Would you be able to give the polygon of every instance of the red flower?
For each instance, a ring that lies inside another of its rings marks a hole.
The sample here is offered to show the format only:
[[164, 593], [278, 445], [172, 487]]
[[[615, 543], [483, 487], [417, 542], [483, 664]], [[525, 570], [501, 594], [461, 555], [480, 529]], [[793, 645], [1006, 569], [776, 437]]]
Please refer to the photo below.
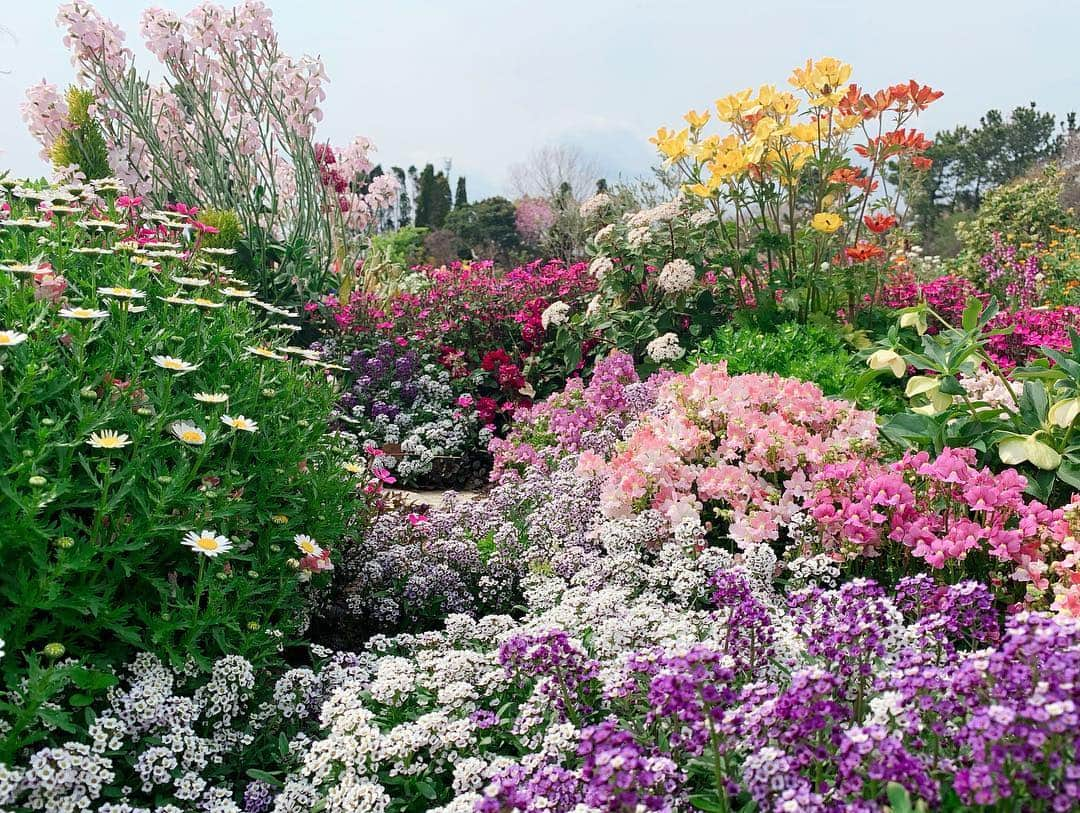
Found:
[[504, 349], [498, 348], [498, 349], [489, 351], [483, 356], [481, 365], [484, 370], [489, 372], [493, 372], [503, 365], [511, 363], [511, 359]]
[[865, 176], [862, 170], [849, 167], [844, 167], [834, 170], [830, 175], [828, 180], [832, 183], [844, 184], [865, 190], [869, 187], [869, 191], [875, 191], [878, 185], [876, 181], [872, 183]]
[[884, 256], [884, 250], [879, 246], [863, 241], [861, 241], [854, 246], [849, 246], [844, 249], [844, 253], [849, 260], [854, 263], [860, 263], [869, 261]]
[[866, 215], [864, 218], [864, 223], [870, 231], [876, 234], [881, 234], [897, 225], [898, 219], [893, 215], [875, 214], [877, 215]]
[[932, 167], [933, 159], [923, 156], [916, 156], [912, 158], [912, 165], [916, 170], [923, 171], [928, 170]]
[[866, 145], [857, 145], [853, 148], [859, 155], [876, 160], [884, 160], [904, 152], [922, 152], [932, 146], [932, 142], [926, 139], [922, 133], [914, 129], [905, 129], [901, 128], [878, 137], [870, 139]]

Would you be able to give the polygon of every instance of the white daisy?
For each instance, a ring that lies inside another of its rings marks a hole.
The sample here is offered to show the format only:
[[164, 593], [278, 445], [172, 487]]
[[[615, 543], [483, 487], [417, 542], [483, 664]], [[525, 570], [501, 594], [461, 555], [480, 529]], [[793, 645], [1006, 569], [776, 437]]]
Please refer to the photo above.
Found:
[[296, 534], [294, 537], [294, 542], [300, 551], [307, 555], [317, 556], [321, 556], [323, 552], [322, 548], [317, 544], [313, 538], [305, 534]]
[[104, 318], [108, 316], [108, 311], [91, 309], [80, 307], [74, 308], [63, 308], [59, 310], [59, 315], [64, 318], [77, 319], [81, 320], [100, 319]]
[[153, 362], [158, 366], [164, 369], [183, 374], [194, 370], [198, 368], [200, 364], [193, 364], [178, 358], [162, 355], [151, 356]]
[[113, 430], [102, 430], [101, 432], [92, 432], [86, 443], [94, 448], [101, 449], [113, 449], [125, 447], [131, 443], [128, 435], [119, 433]]
[[145, 299], [145, 292], [137, 289], [126, 287], [101, 287], [97, 289], [99, 294], [126, 299]]
[[241, 289], [230, 286], [228, 286], [221, 289], [221, 294], [227, 297], [234, 298], [250, 298], [255, 296], [255, 292], [250, 290]]
[[8, 330], [0, 330], [0, 348], [16, 346], [22, 343], [28, 338], [27, 334], [16, 331]]
[[189, 547], [196, 553], [212, 558], [232, 550], [232, 544], [228, 538], [213, 531], [204, 529], [200, 533], [188, 532], [182, 540], [182, 545]]
[[174, 282], [186, 287], [204, 287], [210, 284], [209, 280], [198, 278], [180, 276], [172, 278]]
[[211, 403], [218, 404], [228, 401], [229, 396], [224, 393], [217, 393], [197, 392], [192, 396], [196, 400], [205, 403]]
[[221, 415], [221, 422], [234, 429], [249, 432], [254, 432], [259, 428], [256, 421], [249, 419], [242, 415], [234, 417], [227, 415]]
[[190, 421], [176, 421], [170, 427], [170, 431], [181, 441], [190, 445], [203, 445], [207, 438], [205, 431]]
[[249, 354], [265, 358], [282, 361], [287, 360], [287, 356], [276, 353], [273, 349], [262, 346], [258, 347], [246, 346], [245, 349]]

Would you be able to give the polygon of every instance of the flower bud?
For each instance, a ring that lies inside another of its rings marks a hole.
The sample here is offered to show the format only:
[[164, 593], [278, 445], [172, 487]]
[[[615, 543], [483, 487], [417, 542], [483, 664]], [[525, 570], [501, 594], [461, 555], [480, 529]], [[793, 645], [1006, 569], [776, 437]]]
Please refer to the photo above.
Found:
[[29, 484], [34, 487], [38, 488], [46, 485], [47, 481], [45, 477], [38, 475], [29, 477]]
[[58, 642], [52, 642], [45, 645], [42, 651], [45, 656], [54, 660], [63, 657], [66, 651], [64, 645]]
[[69, 536], [63, 536], [56, 539], [56, 546], [64, 550], [72, 548], [75, 544], [75, 540]]

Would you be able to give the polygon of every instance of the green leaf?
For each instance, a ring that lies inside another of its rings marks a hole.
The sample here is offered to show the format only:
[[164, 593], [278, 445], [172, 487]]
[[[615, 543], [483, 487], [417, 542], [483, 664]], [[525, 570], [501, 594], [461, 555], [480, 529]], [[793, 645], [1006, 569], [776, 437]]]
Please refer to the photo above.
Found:
[[246, 773], [250, 778], [263, 781], [275, 787], [283, 787], [284, 783], [278, 778], [268, 772], [256, 769], [248, 769]]
[[960, 384], [957, 378], [952, 375], [945, 375], [940, 380], [940, 392], [944, 394], [956, 396], [962, 396], [966, 395], [966, 391]]
[[962, 326], [964, 331], [970, 332], [975, 330], [979, 324], [979, 317], [982, 312], [983, 308], [982, 302], [976, 297], [969, 297], [962, 315]]
[[912, 805], [910, 795], [904, 787], [896, 782], [888, 782], [886, 789], [886, 793], [893, 813], [911, 813], [912, 809]]
[[714, 793], [704, 794], [690, 795], [689, 800], [692, 807], [697, 810], [706, 811], [706, 813], [723, 813], [726, 809], [724, 805], [717, 799]]
[[1064, 459], [1056, 471], [1057, 476], [1063, 481], [1074, 488], [1080, 489], [1080, 465], [1068, 459]]

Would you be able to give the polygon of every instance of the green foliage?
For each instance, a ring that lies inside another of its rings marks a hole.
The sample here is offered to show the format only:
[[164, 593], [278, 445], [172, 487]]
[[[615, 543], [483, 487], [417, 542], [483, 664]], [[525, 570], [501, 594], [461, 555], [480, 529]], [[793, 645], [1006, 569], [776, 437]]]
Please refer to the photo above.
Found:
[[[894, 325], [868, 358], [872, 369], [865, 376], [885, 375], [890, 363], [899, 359], [896, 369], [914, 367], [921, 373], [908, 379], [905, 391], [912, 403], [908, 408], [892, 416], [882, 427], [883, 435], [899, 448], [912, 447], [938, 454], [946, 447], [967, 447], [975, 450], [980, 464], [997, 469], [1007, 466], [1017, 467], [1028, 479], [1027, 491], [1041, 501], [1053, 506], [1066, 502], [1080, 485], [1080, 445], [1073, 436], [1073, 424], [1080, 415], [1080, 335], [1071, 332], [1072, 352], [1064, 353], [1044, 348], [1043, 356], [1027, 367], [1013, 370], [1009, 381], [985, 348], [990, 338], [1009, 331], [989, 327], [999, 308], [993, 299], [986, 305], [973, 296], [968, 301], [960, 325], [949, 325], [920, 305], [901, 312], [900, 326]], [[967, 388], [967, 377], [992, 376], [1002, 396], [983, 400]], [[941, 322], [941, 329], [935, 334], [925, 333], [928, 317]]]
[[475, 257], [491, 257], [504, 258], [520, 245], [516, 229], [515, 208], [512, 202], [502, 197], [491, 197], [455, 210], [446, 218], [445, 227], [456, 235]]
[[[906, 193], [916, 226], [927, 243], [933, 245], [936, 254], [949, 245], [951, 231], [947, 215], [979, 209], [987, 193], [1027, 173], [1039, 162], [1059, 156], [1064, 143], [1064, 135], [1058, 132], [1056, 117], [1051, 113], [1041, 112], [1032, 104], [1015, 108], [1006, 118], [1000, 111], [990, 110], [981, 118], [978, 126], [971, 128], [963, 126], [937, 133], [925, 155], [934, 162], [930, 169], [919, 177], [917, 185]], [[1070, 114], [1064, 123], [1069, 133], [1074, 128], [1074, 116]]]
[[410, 268], [424, 261], [424, 239], [430, 231], [426, 228], [410, 226], [405, 226], [398, 229], [373, 236], [369, 256], [376, 255], [381, 260], [404, 269]]
[[63, 130], [52, 146], [51, 158], [57, 168], [76, 165], [89, 181], [111, 175], [108, 159], [108, 150], [100, 126], [90, 114], [90, 108], [96, 101], [92, 92], [72, 85], [66, 92], [69, 126]]
[[958, 224], [956, 230], [962, 246], [961, 257], [975, 261], [990, 249], [994, 232], [1000, 232], [1006, 243], [1049, 242], [1054, 236], [1053, 227], [1065, 227], [1073, 222], [1072, 214], [1064, 208], [1061, 202], [1063, 175], [1051, 165], [1038, 174], [998, 188], [986, 195], [977, 213], [971, 220]]
[[233, 210], [211, 209], [200, 209], [199, 216], [199, 221], [214, 228], [218, 233], [208, 233], [203, 235], [201, 242], [202, 246], [220, 248], [236, 248], [243, 234], [243, 230], [238, 215]]
[[842, 397], [857, 401], [861, 407], [889, 413], [901, 410], [906, 406], [898, 389], [875, 383], [860, 389], [860, 379], [866, 369], [836, 329], [820, 325], [788, 322], [777, 326], [773, 331], [727, 325], [721, 327], [701, 343], [692, 364], [709, 363], [725, 359], [730, 374], [761, 373], [775, 373], [784, 377], [796, 378], [817, 383], [826, 395]]
[[[300, 629], [307, 592], [298, 579], [294, 533], [306, 533], [330, 547], [340, 535], [353, 487], [323, 432], [335, 395], [322, 374], [296, 364], [257, 357], [244, 350], [267, 337], [260, 311], [239, 300], [215, 310], [165, 303], [157, 295], [176, 292], [170, 277], [188, 269], [167, 267], [160, 275], [120, 254], [101, 256], [73, 254], [62, 244], [46, 255], [56, 272], [65, 275], [72, 304], [107, 310], [106, 319], [63, 319], [29, 281], [0, 273], [0, 327], [29, 335], [23, 342], [0, 351], [0, 606], [0, 635], [8, 651], [0, 666], [8, 687], [23, 678], [32, 659], [62, 650], [95, 666], [108, 666], [148, 647], [175, 664], [191, 658], [202, 664], [217, 654], [241, 654], [258, 664], [277, 659], [278, 648]], [[228, 554], [210, 560], [180, 544], [186, 532], [207, 529], [229, 537], [234, 547]], [[99, 286], [126, 286], [146, 290], [145, 313], [131, 313], [95, 292]], [[129, 436], [130, 444], [111, 450], [90, 447], [91, 434], [105, 429]], [[204, 444], [181, 443], [172, 426], [186, 420], [206, 431]], [[185, 375], [163, 369], [150, 358], [160, 353], [199, 365]], [[248, 416], [259, 423], [256, 432], [235, 431], [220, 420], [224, 414]], [[226, 393], [228, 404], [203, 403], [192, 398], [197, 391]], [[2, 257], [18, 254], [18, 237], [0, 241]]]
[[458, 176], [454, 199], [454, 208], [459, 209], [467, 206], [469, 202], [467, 193], [465, 176]]

